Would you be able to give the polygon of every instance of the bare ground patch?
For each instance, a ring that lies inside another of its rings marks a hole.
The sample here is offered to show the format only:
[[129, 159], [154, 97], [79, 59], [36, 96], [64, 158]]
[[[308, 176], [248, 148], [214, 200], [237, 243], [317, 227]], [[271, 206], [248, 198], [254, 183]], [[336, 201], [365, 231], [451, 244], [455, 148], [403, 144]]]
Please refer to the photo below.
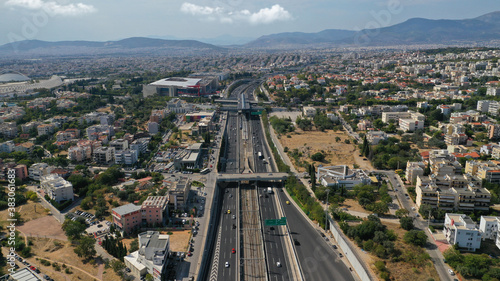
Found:
[[66, 241], [67, 239], [63, 230], [60, 223], [53, 217], [48, 215], [43, 217], [27, 222], [22, 225], [18, 227], [19, 230], [29, 237], [33, 237], [49, 238]]

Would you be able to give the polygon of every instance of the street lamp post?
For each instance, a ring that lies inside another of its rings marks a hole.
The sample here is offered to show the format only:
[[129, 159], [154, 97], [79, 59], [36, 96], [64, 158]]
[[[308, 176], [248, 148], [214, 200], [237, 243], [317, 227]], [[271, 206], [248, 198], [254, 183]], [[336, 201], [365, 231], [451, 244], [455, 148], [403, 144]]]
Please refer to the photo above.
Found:
[[328, 213], [328, 209], [329, 201], [328, 201], [330, 189], [328, 189], [326, 190], [327, 194], [326, 206], [325, 213], [325, 232], [327, 229], [327, 223], [328, 219], [327, 215]]

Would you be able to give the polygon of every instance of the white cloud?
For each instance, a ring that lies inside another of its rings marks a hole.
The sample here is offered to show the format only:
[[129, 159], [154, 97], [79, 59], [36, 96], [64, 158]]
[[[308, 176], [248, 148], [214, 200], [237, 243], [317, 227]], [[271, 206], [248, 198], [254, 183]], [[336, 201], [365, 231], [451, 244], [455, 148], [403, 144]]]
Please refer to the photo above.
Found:
[[92, 5], [88, 5], [81, 3], [61, 5], [55, 1], [33, 0], [8, 0], [4, 5], [14, 7], [19, 7], [32, 10], [42, 10], [46, 11], [49, 15], [55, 15], [72, 16], [90, 13], [97, 11]]
[[222, 7], [201, 6], [187, 2], [182, 4], [181, 8], [181, 12], [195, 16], [204, 16], [208, 20], [212, 21], [217, 20], [223, 23], [232, 23], [235, 21], [242, 21], [257, 25], [258, 24], [269, 24], [278, 21], [284, 21], [292, 19], [291, 14], [278, 4], [274, 5], [270, 8], [264, 8], [255, 13], [251, 13], [249, 10], [231, 11], [227, 10]]
[[268, 24], [277, 21], [284, 21], [289, 20], [292, 18], [290, 13], [284, 9], [284, 8], [277, 4], [275, 5], [274, 5], [270, 8], [264, 8], [260, 10], [256, 13], [250, 15], [249, 20], [252, 24]]

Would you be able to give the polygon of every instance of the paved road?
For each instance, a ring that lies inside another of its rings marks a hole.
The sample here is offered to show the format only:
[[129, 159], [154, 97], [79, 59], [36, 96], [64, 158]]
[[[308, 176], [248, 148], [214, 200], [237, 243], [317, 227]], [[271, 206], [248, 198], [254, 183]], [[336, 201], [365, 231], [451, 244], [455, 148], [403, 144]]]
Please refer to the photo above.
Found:
[[449, 275], [448, 270], [450, 267], [443, 262], [444, 258], [442, 254], [435, 243], [432, 236], [427, 229], [427, 222], [420, 217], [415, 217], [418, 211], [417, 212], [416, 206], [410, 198], [405, 194], [408, 194], [403, 182], [401, 180], [395, 173], [394, 171], [379, 170], [374, 172], [376, 172], [385, 174], [391, 183], [393, 187], [398, 189], [396, 194], [402, 206], [406, 209], [410, 211], [410, 216], [414, 217], [414, 225], [416, 229], [423, 230], [428, 237], [428, 242], [426, 247], [425, 247], [430, 256], [439, 275], [441, 281], [451, 280], [455, 279]]
[[354, 280], [352, 274], [342, 261], [337, 252], [324, 240], [319, 233], [293, 205], [287, 205], [286, 202], [288, 200], [284, 192], [279, 192], [279, 199], [281, 200], [288, 222], [290, 233], [293, 239], [296, 239], [301, 245], [294, 245], [302, 268], [305, 281], [326, 280]]

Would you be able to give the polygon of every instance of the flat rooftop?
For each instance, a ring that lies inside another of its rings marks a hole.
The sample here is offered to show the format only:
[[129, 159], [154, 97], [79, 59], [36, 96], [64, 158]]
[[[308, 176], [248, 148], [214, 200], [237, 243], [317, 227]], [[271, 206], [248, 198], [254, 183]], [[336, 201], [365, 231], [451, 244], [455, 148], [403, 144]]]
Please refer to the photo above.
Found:
[[197, 85], [202, 79], [196, 78], [189, 78], [173, 77], [169, 77], [171, 78], [162, 79], [154, 82], [149, 85], [162, 86], [166, 86], [185, 87], [192, 87]]

